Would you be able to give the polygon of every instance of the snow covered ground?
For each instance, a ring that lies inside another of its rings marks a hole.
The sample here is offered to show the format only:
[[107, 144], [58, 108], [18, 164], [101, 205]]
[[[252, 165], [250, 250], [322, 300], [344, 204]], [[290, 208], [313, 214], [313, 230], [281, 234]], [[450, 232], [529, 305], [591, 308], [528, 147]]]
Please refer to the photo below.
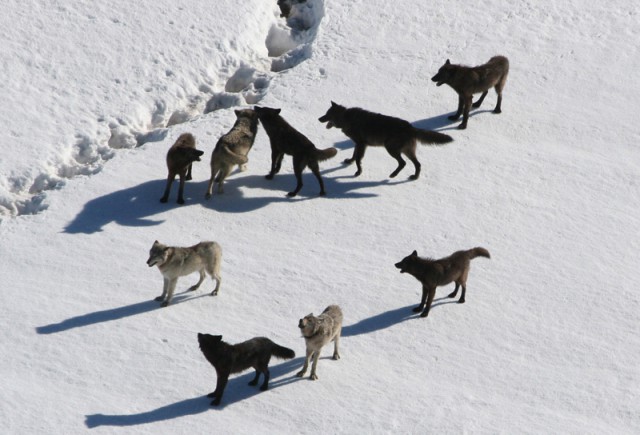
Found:
[[[464, 433], [640, 433], [640, 338], [637, 264], [640, 250], [640, 131], [634, 118], [640, 86], [633, 74], [640, 69], [640, 7], [630, 1], [615, 0], [604, 6], [576, 1], [518, 2], [511, 4], [454, 1], [306, 0], [286, 23], [274, 0], [153, 1], [96, 3], [85, 0], [6, 1], [0, 16], [2, 91], [0, 142], [0, 281], [3, 285], [0, 421], [3, 433]], [[328, 196], [317, 197], [317, 182], [307, 170], [299, 197], [284, 196], [295, 185], [290, 156], [272, 182], [264, 179], [270, 165], [269, 141], [261, 127], [245, 173], [233, 172], [222, 194], [205, 201], [209, 157], [218, 138], [234, 124], [233, 108], [256, 104], [282, 108], [282, 115], [320, 148], [338, 147], [338, 156], [321, 164]], [[416, 126], [448, 133], [455, 141], [442, 147], [419, 146], [422, 178], [410, 182], [411, 164], [395, 179], [388, 178], [396, 163], [382, 148], [368, 148], [360, 178], [340, 162], [351, 155], [353, 144], [337, 129], [326, 130], [317, 120], [333, 101], [407, 119]], [[297, 352], [294, 361], [271, 360], [271, 389], [265, 393], [246, 385], [253, 372], [232, 376], [220, 408], [209, 407], [216, 374], [197, 348], [196, 332], [218, 333], [233, 344], [261, 334]], [[211, 282], [195, 293], [184, 293], [197, 275], [181, 278], [173, 305], [163, 309], [152, 299], [161, 293], [162, 276], [144, 263], [154, 240], [185, 247], [203, 240], [217, 240], [223, 247], [222, 286], [218, 297], [209, 297]], [[496, 95], [490, 94], [462, 132], [446, 117], [456, 109], [456, 93], [429, 80], [448, 57], [454, 63], [481, 64], [497, 53], [509, 57], [511, 65], [501, 115], [491, 114]], [[465, 305], [445, 298], [453, 286], [439, 289], [430, 316], [422, 320], [410, 312], [420, 299], [420, 283], [392, 266], [415, 248], [421, 256], [439, 257], [483, 245], [493, 257], [473, 259]], [[338, 303], [345, 313], [340, 361], [331, 361], [331, 347], [324, 350], [315, 382], [295, 377], [305, 353], [297, 319]], [[166, 177], [165, 152], [182, 132], [193, 132], [206, 158], [194, 165], [194, 180], [186, 184], [186, 205], [175, 204], [176, 186], [168, 204], [159, 203]]]

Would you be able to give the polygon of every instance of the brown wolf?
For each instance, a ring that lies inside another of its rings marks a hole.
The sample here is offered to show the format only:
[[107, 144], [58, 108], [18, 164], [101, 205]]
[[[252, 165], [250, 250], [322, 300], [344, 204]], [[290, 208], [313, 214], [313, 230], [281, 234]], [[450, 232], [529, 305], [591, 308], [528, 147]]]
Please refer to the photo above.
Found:
[[395, 267], [399, 269], [401, 273], [409, 273], [422, 283], [422, 298], [419, 306], [413, 309], [414, 313], [422, 311], [421, 317], [427, 317], [436, 291], [436, 287], [446, 285], [455, 281], [455, 290], [447, 296], [451, 298], [456, 296], [460, 285], [462, 288], [462, 293], [458, 303], [465, 303], [466, 283], [470, 266], [470, 260], [478, 256], [490, 258], [489, 252], [480, 246], [472, 249], [464, 251], [457, 251], [447, 257], [436, 260], [428, 258], [420, 258], [415, 250], [401, 261], [395, 264]]
[[281, 110], [272, 108], [256, 106], [254, 109], [269, 138], [272, 152], [272, 160], [271, 171], [265, 178], [272, 179], [280, 170], [284, 154], [292, 155], [294, 172], [297, 180], [297, 184], [295, 190], [286, 194], [291, 197], [295, 196], [303, 186], [302, 175], [304, 168], [308, 166], [317, 179], [320, 185], [320, 195], [326, 194], [318, 163], [333, 157], [337, 154], [337, 149], [332, 147], [322, 150], [317, 149], [313, 143], [305, 136], [290, 125], [279, 115]]
[[343, 162], [349, 164], [356, 162], [357, 170], [354, 176], [358, 176], [362, 173], [361, 161], [364, 155], [367, 145], [376, 146], [384, 146], [388, 153], [397, 160], [399, 166], [389, 175], [392, 179], [403, 169], [406, 163], [402, 157], [402, 153], [411, 160], [415, 168], [415, 172], [410, 178], [415, 180], [420, 176], [421, 165], [416, 156], [416, 147], [417, 141], [428, 144], [444, 144], [453, 140], [450, 136], [437, 132], [415, 128], [407, 121], [393, 117], [367, 111], [360, 108], [347, 108], [332, 101], [327, 113], [318, 119], [322, 123], [327, 122], [327, 128], [336, 127], [341, 129], [355, 144], [353, 156]]
[[294, 351], [285, 347], [278, 345], [266, 337], [257, 337], [238, 344], [232, 345], [222, 341], [222, 336], [198, 333], [199, 346], [206, 359], [214, 366], [217, 376], [216, 389], [207, 396], [214, 399], [211, 403], [212, 407], [220, 404], [230, 374], [237, 373], [252, 367], [256, 370], [255, 377], [248, 385], [256, 386], [261, 372], [265, 376], [260, 389], [264, 391], [268, 390], [268, 384], [270, 376], [268, 365], [272, 356], [283, 359], [291, 359], [295, 357]]
[[501, 114], [502, 93], [509, 71], [509, 60], [503, 56], [494, 56], [485, 64], [473, 67], [451, 64], [448, 59], [431, 80], [439, 86], [446, 83], [458, 93], [458, 108], [455, 114], [449, 117], [450, 120], [457, 120], [463, 114], [463, 122], [459, 125], [459, 129], [466, 129], [470, 109], [472, 105], [472, 94], [483, 92], [480, 97], [473, 105], [474, 109], [480, 107], [490, 88], [493, 86], [498, 96], [496, 105], [492, 113]]
[[253, 145], [256, 136], [258, 119], [255, 111], [250, 109], [244, 109], [242, 110], [235, 110], [236, 117], [236, 121], [231, 129], [219, 139], [211, 156], [211, 176], [205, 198], [210, 199], [213, 192], [214, 182], [218, 182], [218, 193], [223, 193], [223, 186], [225, 180], [235, 165], [238, 165], [241, 171], [245, 171], [248, 160], [247, 156]]
[[298, 377], [303, 377], [307, 370], [311, 359], [313, 360], [310, 377], [311, 380], [317, 380], [316, 368], [322, 347], [333, 340], [334, 344], [333, 360], [340, 360], [339, 345], [342, 327], [343, 315], [339, 306], [335, 305], [330, 305], [325, 309], [321, 315], [317, 316], [310, 314], [299, 320], [298, 326], [305, 340], [306, 348], [306, 358], [302, 369], [297, 374]]
[[182, 205], [185, 202], [183, 196], [185, 180], [192, 180], [192, 162], [199, 161], [204, 152], [196, 149], [195, 140], [194, 136], [189, 133], [183, 133], [178, 138], [174, 144], [170, 148], [167, 154], [166, 159], [168, 174], [166, 186], [165, 190], [160, 202], [167, 203], [171, 186], [178, 174], [180, 182], [177, 202]]

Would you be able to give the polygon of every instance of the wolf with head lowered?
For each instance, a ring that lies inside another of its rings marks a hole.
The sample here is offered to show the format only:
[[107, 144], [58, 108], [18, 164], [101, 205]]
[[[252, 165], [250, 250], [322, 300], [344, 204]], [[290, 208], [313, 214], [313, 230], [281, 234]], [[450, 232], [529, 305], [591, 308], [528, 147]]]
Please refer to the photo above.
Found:
[[[458, 108], [454, 115], [448, 117], [455, 122], [462, 114], [463, 120], [458, 129], [466, 129], [471, 107], [478, 108], [483, 102], [490, 88], [494, 88], [497, 94], [497, 103], [492, 113], [501, 114], [502, 92], [505, 85], [509, 70], [509, 60], [503, 56], [494, 56], [485, 64], [474, 67], [453, 64], [447, 59], [445, 63], [431, 79], [438, 87], [445, 83], [455, 90], [458, 95]], [[479, 99], [472, 105], [472, 96], [477, 93], [482, 93]]]
[[456, 297], [459, 287], [463, 287], [459, 303], [465, 303], [466, 286], [471, 260], [479, 256], [490, 258], [489, 252], [480, 246], [472, 249], [457, 251], [447, 257], [436, 260], [429, 258], [420, 258], [415, 250], [410, 255], [394, 265], [403, 273], [408, 273], [420, 281], [422, 285], [422, 298], [419, 306], [414, 308], [414, 312], [422, 312], [420, 317], [427, 317], [437, 288], [455, 281], [455, 290], [447, 296], [451, 298]]
[[283, 158], [285, 154], [292, 155], [294, 172], [297, 182], [296, 188], [287, 194], [291, 197], [296, 196], [303, 186], [302, 175], [304, 168], [308, 166], [317, 179], [320, 186], [320, 195], [326, 194], [318, 163], [333, 157], [337, 154], [337, 150], [332, 147], [321, 150], [317, 148], [308, 138], [293, 127], [280, 115], [281, 109], [255, 106], [254, 109], [269, 138], [272, 152], [271, 172], [265, 177], [270, 180], [280, 171]]
[[420, 176], [421, 165], [416, 156], [416, 148], [417, 142], [436, 145], [448, 143], [453, 140], [450, 136], [438, 132], [416, 128], [407, 121], [402, 119], [368, 111], [360, 108], [347, 108], [332, 101], [329, 110], [318, 120], [322, 123], [327, 123], [327, 128], [336, 127], [341, 129], [355, 144], [354, 152], [351, 158], [344, 160], [346, 164], [356, 163], [357, 169], [355, 176], [359, 176], [362, 172], [361, 163], [367, 146], [384, 146], [388, 153], [398, 162], [398, 167], [388, 176], [394, 178], [407, 164], [401, 155], [405, 155], [413, 164], [415, 168], [415, 173], [409, 177], [415, 180]]
[[210, 405], [215, 406], [220, 404], [230, 375], [234, 373], [238, 373], [249, 368], [254, 368], [256, 372], [253, 380], [248, 384], [254, 386], [258, 384], [260, 374], [263, 374], [263, 382], [259, 390], [264, 391], [268, 390], [268, 385], [270, 378], [270, 373], [268, 368], [269, 362], [272, 356], [282, 359], [291, 359], [295, 357], [294, 350], [278, 345], [266, 337], [256, 337], [238, 344], [230, 344], [222, 341], [222, 336], [198, 333], [198, 340], [200, 349], [207, 360], [215, 369], [217, 376], [216, 389], [207, 396], [214, 399]]

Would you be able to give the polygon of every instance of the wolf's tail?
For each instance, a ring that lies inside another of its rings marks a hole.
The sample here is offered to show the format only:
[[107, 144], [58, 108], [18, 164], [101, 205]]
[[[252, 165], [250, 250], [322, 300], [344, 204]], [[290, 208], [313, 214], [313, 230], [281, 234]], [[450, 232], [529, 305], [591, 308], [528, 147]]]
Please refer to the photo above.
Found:
[[468, 251], [470, 254], [470, 259], [473, 259], [479, 256], [490, 258], [490, 253], [484, 248], [480, 247], [476, 247], [476, 248], [471, 249]]
[[236, 153], [231, 150], [228, 146], [224, 146], [223, 150], [227, 157], [228, 158], [235, 164], [240, 165], [244, 164], [248, 162], [248, 158], [245, 156]]
[[316, 152], [316, 156], [318, 160], [318, 161], [322, 161], [327, 160], [333, 157], [337, 154], [337, 149], [333, 147], [332, 147], [321, 150], [317, 150]]
[[423, 143], [430, 144], [444, 144], [453, 141], [453, 138], [450, 136], [439, 132], [414, 128], [415, 137], [419, 141]]
[[295, 357], [295, 352], [292, 350], [288, 348], [273, 343], [273, 348], [272, 346], [271, 352], [272, 356], [274, 356], [281, 359], [291, 359]]

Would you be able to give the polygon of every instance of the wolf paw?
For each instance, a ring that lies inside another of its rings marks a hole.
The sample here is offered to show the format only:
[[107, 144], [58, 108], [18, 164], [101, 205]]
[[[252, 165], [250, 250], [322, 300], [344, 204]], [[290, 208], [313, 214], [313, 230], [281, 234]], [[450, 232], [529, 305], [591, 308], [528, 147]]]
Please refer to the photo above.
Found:
[[297, 192], [288, 192], [287, 195], [289, 197], [295, 197], [297, 194]]
[[169, 303], [168, 301], [164, 301], [161, 305], [161, 307], [166, 307], [170, 304]]
[[159, 302], [163, 300], [164, 298], [163, 296], [159, 296], [155, 298], [154, 299], [154, 300]]
[[350, 165], [352, 162], [353, 164], [354, 159], [350, 158], [346, 158], [348, 159], [343, 160], [343, 164]]
[[467, 125], [464, 123], [463, 123], [459, 125], [458, 128], [458, 129], [462, 130], [466, 129]]
[[448, 116], [448, 119], [452, 121], [455, 121], [459, 119], [460, 117], [460, 115], [452, 115]]
[[305, 372], [306, 371], [302, 370], [297, 373], [296, 374], [297, 377], [303, 377], [305, 373]]
[[206, 396], [210, 398], [215, 398], [217, 396], [217, 392], [215, 391], [210, 393]]
[[160, 200], [161, 203], [166, 203], [168, 200], [168, 198], [166, 197], [162, 197]]
[[270, 174], [272, 173], [268, 174], [265, 177], [266, 179], [271, 180], [274, 178], [274, 174]]
[[428, 316], [428, 311], [424, 311], [420, 316], [422, 318], [424, 318]]
[[464, 303], [465, 303], [465, 299], [462, 299], [462, 298], [457, 302], [461, 304]]
[[267, 391], [269, 389], [268, 385], [264, 385], [260, 387], [260, 390], [263, 391]]
[[423, 308], [422, 306], [419, 306], [412, 309], [412, 311], [416, 313], [419, 312], [420, 312], [424, 309]]
[[318, 376], [314, 373], [315, 374], [311, 374], [309, 378], [309, 379], [314, 381], [317, 380], [318, 380]]
[[221, 401], [219, 398], [217, 398], [213, 400], [210, 404], [212, 406], [216, 406], [220, 405]]

